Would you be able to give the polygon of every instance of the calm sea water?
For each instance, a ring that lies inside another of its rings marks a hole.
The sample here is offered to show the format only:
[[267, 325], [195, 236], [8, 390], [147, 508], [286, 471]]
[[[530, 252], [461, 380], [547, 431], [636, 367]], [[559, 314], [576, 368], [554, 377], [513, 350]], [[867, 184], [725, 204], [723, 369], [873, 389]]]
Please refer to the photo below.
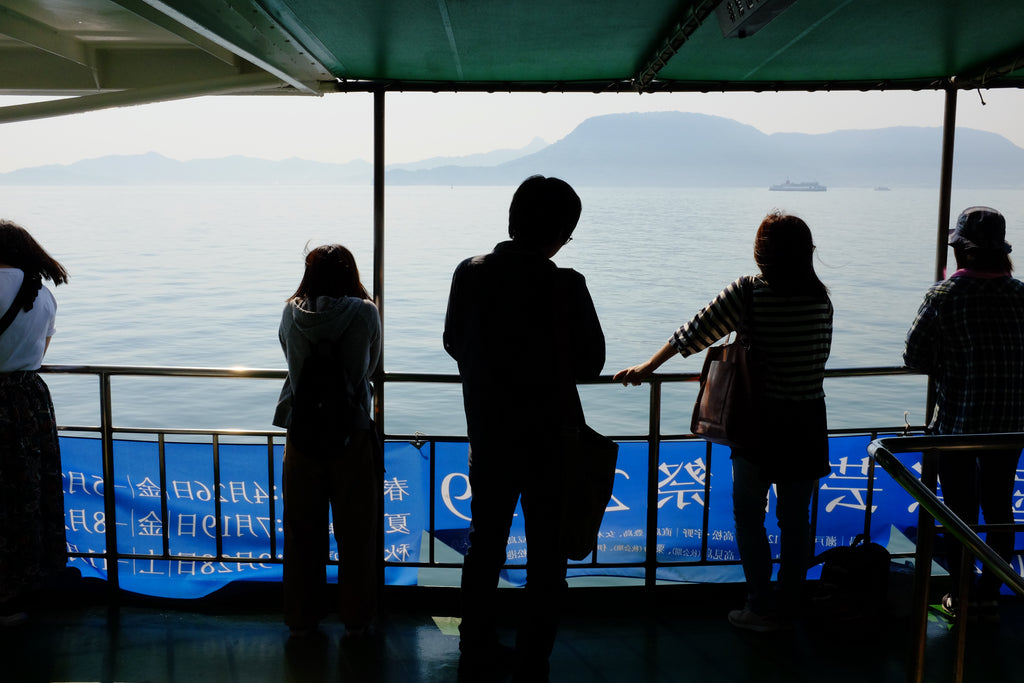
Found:
[[[227, 187], [21, 187], [0, 189], [0, 214], [24, 225], [70, 271], [71, 284], [57, 288], [58, 322], [46, 363], [284, 368], [276, 329], [284, 301], [299, 283], [305, 246], [336, 240], [353, 249], [368, 287], [372, 280], [372, 196], [370, 187]], [[816, 237], [818, 273], [831, 290], [836, 312], [831, 368], [900, 365], [904, 335], [933, 276], [938, 190], [894, 188], [891, 192], [834, 188], [825, 193], [776, 193], [763, 189], [582, 188], [584, 212], [573, 241], [554, 258], [559, 265], [576, 268], [586, 276], [607, 336], [607, 374], [647, 358], [681, 324], [739, 274], [755, 272], [751, 244], [763, 214], [777, 207], [804, 217]], [[386, 208], [384, 359], [388, 371], [455, 373], [457, 368], [440, 344], [451, 271], [463, 257], [488, 251], [505, 236], [510, 187], [389, 187]], [[270, 428], [278, 381], [115, 378], [114, 423], [122, 427]], [[831, 379], [826, 385], [832, 427], [895, 426], [909, 410], [912, 424], [923, 422], [923, 378]], [[464, 434], [461, 395], [456, 385], [387, 385], [385, 430], [394, 434]], [[647, 390], [610, 385], [582, 388], [589, 422], [605, 433], [622, 435], [646, 433]], [[62, 425], [98, 424], [97, 384], [94, 378], [47, 376]], [[1024, 245], [1024, 191], [955, 192], [952, 212], [973, 204], [995, 205], [1008, 217], [1008, 241]], [[667, 388], [662, 428], [668, 433], [686, 432], [694, 388], [688, 384]], [[702, 356], [667, 363], [666, 372], [699, 372]]]

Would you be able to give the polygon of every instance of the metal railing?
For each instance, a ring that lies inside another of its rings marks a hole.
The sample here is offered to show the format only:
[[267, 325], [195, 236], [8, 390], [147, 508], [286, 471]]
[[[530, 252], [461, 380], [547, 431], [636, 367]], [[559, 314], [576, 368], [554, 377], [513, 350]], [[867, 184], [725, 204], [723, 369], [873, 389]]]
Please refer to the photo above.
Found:
[[[941, 453], [964, 453], [967, 457], [984, 456], [986, 451], [1018, 449], [1024, 448], [1024, 433], [954, 436], [919, 436], [875, 439], [868, 447], [868, 453], [880, 465], [919, 503], [918, 537], [916, 547], [912, 616], [911, 650], [907, 676], [908, 682], [919, 683], [923, 680], [931, 570], [936, 525], [962, 543], [966, 555], [979, 560], [1018, 595], [1024, 596], [1024, 581], [1007, 562], [982, 541], [975, 530], [983, 527], [968, 525], [956, 516], [936, 495], [938, 476], [938, 458]], [[963, 681], [967, 625], [966, 611], [961, 611], [956, 626], [955, 681]], [[919, 478], [896, 457], [895, 453], [922, 453], [922, 470]], [[962, 610], [967, 608], [966, 594], [968, 573], [963, 571], [961, 585], [957, 587]], [[1016, 528], [1023, 525], [983, 525], [986, 530], [1007, 527]], [[947, 558], [947, 562], [956, 562], [959, 558]]]
[[[161, 511], [165, 519], [167, 514], [167, 491], [164, 461], [164, 446], [168, 436], [178, 435], [207, 437], [212, 441], [214, 465], [214, 491], [220, 491], [219, 451], [221, 440], [227, 437], [249, 437], [266, 440], [268, 482], [274, 483], [275, 448], [283, 444], [284, 430], [193, 429], [120, 427], [113, 423], [112, 378], [128, 376], [188, 377], [283, 380], [287, 373], [283, 370], [235, 368], [46, 365], [41, 370], [46, 374], [96, 375], [99, 383], [100, 424], [83, 426], [61, 425], [62, 432], [96, 433], [101, 441], [103, 482], [114, 480], [114, 434], [129, 436], [155, 436], [159, 447]], [[739, 561], [708, 559], [708, 505], [703, 508], [700, 558], [677, 561], [658, 558], [657, 547], [659, 480], [658, 473], [662, 442], [696, 440], [692, 433], [662, 434], [662, 389], [666, 383], [697, 382], [698, 373], [655, 374], [646, 383], [649, 389], [648, 421], [646, 434], [612, 435], [619, 442], [645, 442], [647, 446], [647, 469], [645, 551], [641, 562], [602, 562], [596, 550], [587, 564], [573, 563], [571, 567], [634, 568], [643, 570], [644, 586], [653, 587], [658, 579], [658, 569], [668, 567], [735, 564]], [[72, 553], [76, 556], [105, 560], [108, 580], [115, 590], [118, 585], [118, 560], [182, 560], [181, 556], [170, 556], [166, 525], [164, 525], [163, 554], [147, 555], [119, 552], [116, 523], [106, 527], [104, 554]], [[430, 445], [428, 534], [434, 536], [435, 485], [434, 450], [438, 443], [467, 441], [466, 436], [417, 435], [383, 434], [385, 441], [419, 441]], [[456, 384], [460, 381], [457, 375], [409, 373], [387, 373], [377, 379], [377, 383], [421, 383]], [[902, 368], [875, 367], [827, 371], [826, 378], [894, 376], [913, 374]], [[214, 496], [216, 523], [216, 555], [209, 561], [230, 563], [251, 562], [251, 558], [239, 558], [223, 554], [220, 496]], [[387, 562], [386, 566], [399, 567], [458, 568], [461, 564], [437, 562], [431, 542], [427, 558], [418, 562]], [[907, 426], [900, 427], [830, 430], [831, 435], [864, 435], [875, 438], [881, 434], [902, 432]], [[114, 486], [104, 486], [104, 512], [107, 520], [116, 520]], [[866, 494], [864, 531], [870, 531], [874, 480], [872, 469]], [[271, 534], [271, 556], [259, 562], [278, 563], [275, 533]], [[711, 476], [704, 480], [704, 501], [710, 500]], [[708, 473], [711, 467], [712, 446], [706, 443], [705, 457]], [[613, 384], [611, 376], [603, 376], [586, 384]], [[383, 406], [377, 405], [378, 429], [383, 423]], [[274, 519], [274, 503], [271, 497], [271, 519]], [[506, 567], [515, 568], [525, 565], [510, 563]], [[817, 520], [812, 516], [812, 529]]]

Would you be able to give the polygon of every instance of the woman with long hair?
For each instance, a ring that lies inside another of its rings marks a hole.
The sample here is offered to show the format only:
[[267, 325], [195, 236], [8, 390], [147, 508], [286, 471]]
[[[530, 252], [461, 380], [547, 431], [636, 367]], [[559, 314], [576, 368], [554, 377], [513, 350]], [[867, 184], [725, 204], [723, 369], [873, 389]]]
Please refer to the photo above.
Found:
[[[739, 328], [746, 302], [750, 302], [746, 317], [761, 377], [760, 416], [762, 424], [758, 446], [732, 450], [734, 515], [737, 541], [748, 592], [745, 608], [729, 612], [729, 621], [737, 627], [757, 631], [776, 631], [799, 611], [808, 562], [813, 546], [810, 531], [809, 505], [819, 478], [830, 473], [823, 376], [831, 345], [833, 308], [826, 289], [813, 268], [814, 245], [809, 227], [799, 218], [774, 211], [758, 227], [753, 253], [760, 274], [738, 278], [682, 327], [648, 361], [621, 371], [614, 376], [625, 384], [639, 384], [676, 353], [685, 357], [703, 350]], [[772, 559], [765, 523], [768, 494], [774, 484], [777, 497], [776, 514], [781, 535], [779, 591], [771, 589]]]
[[51, 292], [41, 283], [44, 278], [57, 285], [68, 282], [67, 272], [17, 223], [0, 219], [0, 367], [0, 625], [12, 625], [26, 620], [23, 603], [29, 591], [39, 587], [44, 579], [60, 572], [67, 564], [61, 461], [54, 410], [49, 390], [37, 372], [55, 329], [56, 302]]
[[[379, 362], [381, 328], [379, 314], [361, 282], [353, 254], [342, 245], [332, 244], [314, 248], [306, 254], [304, 275], [295, 293], [287, 300], [278, 332], [289, 370], [272, 423], [288, 430], [283, 467], [284, 527], [284, 616], [293, 636], [306, 636], [315, 630], [327, 611], [325, 605], [328, 509], [330, 505], [339, 561], [340, 612], [348, 636], [365, 634], [377, 614], [377, 546], [379, 523], [378, 505], [382, 494], [382, 464], [371, 418], [371, 378]], [[349, 399], [338, 409], [352, 414], [332, 416], [313, 415], [309, 397], [330, 403], [331, 396]], [[342, 378], [322, 388], [323, 376]], [[303, 373], [308, 363], [320, 376]], [[310, 397], [316, 391], [326, 395]]]

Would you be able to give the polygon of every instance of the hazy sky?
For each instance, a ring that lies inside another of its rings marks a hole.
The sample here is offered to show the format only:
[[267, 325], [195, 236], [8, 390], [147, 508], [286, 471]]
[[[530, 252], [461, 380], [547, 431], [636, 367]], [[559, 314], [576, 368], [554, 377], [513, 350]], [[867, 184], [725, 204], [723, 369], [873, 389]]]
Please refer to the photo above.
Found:
[[[765, 133], [784, 132], [821, 133], [844, 129], [862, 129], [895, 126], [942, 126], [944, 95], [940, 92], [846, 93], [575, 94], [393, 93], [386, 95], [387, 163], [414, 161], [435, 156], [456, 156], [524, 146], [537, 136], [550, 144], [565, 136], [587, 117], [608, 113], [669, 110], [706, 113], [727, 117], [753, 126]], [[0, 124], [0, 172], [48, 164], [61, 164], [113, 154], [136, 154], [154, 151], [178, 160], [240, 155], [269, 159], [298, 158], [336, 162], [372, 158], [372, 96], [360, 93], [321, 96], [210, 97], [122, 108], [26, 122]], [[1024, 90], [960, 91], [957, 125], [999, 133], [1024, 148]], [[24, 98], [0, 97], [0, 106], [30, 101]]]

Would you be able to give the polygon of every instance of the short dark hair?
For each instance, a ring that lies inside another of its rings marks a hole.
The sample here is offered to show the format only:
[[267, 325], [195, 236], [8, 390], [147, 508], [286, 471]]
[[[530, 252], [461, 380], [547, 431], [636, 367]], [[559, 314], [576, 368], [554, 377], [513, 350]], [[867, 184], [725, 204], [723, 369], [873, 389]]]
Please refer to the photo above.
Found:
[[329, 244], [314, 248], [306, 253], [304, 274], [297, 290], [289, 299], [329, 296], [337, 298], [344, 296], [350, 296], [370, 299], [370, 295], [362, 284], [354, 257], [348, 249], [339, 244]]
[[543, 247], [566, 242], [577, 225], [582, 209], [582, 203], [578, 195], [568, 183], [558, 178], [535, 175], [523, 181], [514, 194], [509, 210], [509, 236], [515, 241], [533, 247]]

